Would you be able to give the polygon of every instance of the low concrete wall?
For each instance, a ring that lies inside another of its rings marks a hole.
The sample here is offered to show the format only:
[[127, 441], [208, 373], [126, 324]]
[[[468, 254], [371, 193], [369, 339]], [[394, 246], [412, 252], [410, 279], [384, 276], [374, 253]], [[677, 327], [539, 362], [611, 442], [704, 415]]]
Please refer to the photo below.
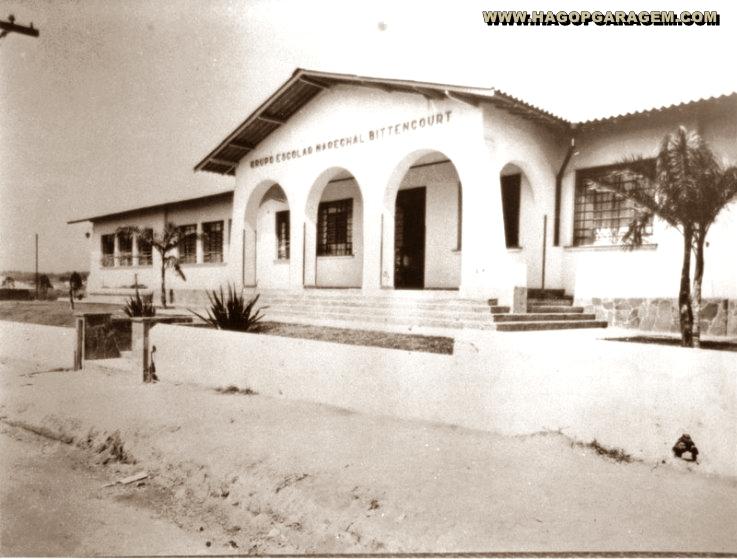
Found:
[[688, 431], [702, 452], [700, 470], [737, 476], [737, 360], [734, 353], [597, 340], [591, 335], [560, 332], [508, 334], [481, 334], [474, 342], [459, 343], [456, 354], [448, 356], [160, 324], [151, 331], [151, 341], [156, 347], [156, 371], [161, 380], [219, 386], [231, 384], [267, 395], [325, 403], [363, 412], [439, 422], [516, 436], [555, 429], [586, 443], [595, 438], [605, 446], [621, 448], [638, 458], [656, 462], [671, 455], [670, 449], [681, 434]]
[[0, 321], [0, 356], [42, 363], [55, 367], [73, 367], [74, 351], [76, 340], [76, 334], [74, 328], [69, 328], [5, 321]]

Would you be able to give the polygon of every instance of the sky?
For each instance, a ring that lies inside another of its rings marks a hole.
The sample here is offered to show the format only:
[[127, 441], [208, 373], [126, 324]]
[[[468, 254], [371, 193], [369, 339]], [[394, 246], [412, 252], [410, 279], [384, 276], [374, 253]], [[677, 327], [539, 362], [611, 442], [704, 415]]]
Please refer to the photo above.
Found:
[[[39, 39], [11, 33], [0, 40], [0, 270], [34, 270], [34, 235], [39, 234], [39, 258], [41, 271], [88, 270], [90, 223], [67, 225], [68, 220], [234, 189], [234, 178], [193, 171], [193, 166], [254, 110], [299, 67], [326, 71], [497, 88], [570, 120], [577, 121], [737, 91], [734, 55], [737, 50], [737, 3], [732, 0], [584, 1], [527, 0], [442, 2], [432, 1], [151, 0], [11, 1], [0, 2], [0, 20], [13, 13], [18, 24], [33, 23], [40, 31]], [[544, 10], [719, 10], [722, 19], [719, 27], [489, 27], [483, 23], [482, 9]]]

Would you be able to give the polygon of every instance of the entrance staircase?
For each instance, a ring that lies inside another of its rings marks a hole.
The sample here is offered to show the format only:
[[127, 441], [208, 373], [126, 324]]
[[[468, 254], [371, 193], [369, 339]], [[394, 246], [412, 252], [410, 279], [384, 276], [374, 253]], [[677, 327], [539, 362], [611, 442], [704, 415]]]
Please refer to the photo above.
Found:
[[550, 330], [581, 328], [602, 328], [607, 326], [606, 321], [596, 321], [595, 315], [584, 313], [583, 308], [572, 306], [573, 299], [561, 290], [530, 290], [528, 297], [528, 313], [511, 314], [509, 306], [501, 306], [493, 299], [488, 301], [458, 298], [457, 293], [446, 291], [422, 291], [412, 292], [394, 291], [378, 295], [365, 295], [356, 290], [308, 290], [302, 293], [262, 291], [258, 305], [269, 307], [264, 312], [266, 319], [282, 322], [337, 324], [359, 328], [360, 324], [377, 329], [383, 327], [449, 329], [472, 329], [510, 331]]
[[[505, 332], [593, 328], [604, 328], [608, 324], [604, 321], [596, 320], [595, 315], [586, 313], [582, 307], [573, 306], [573, 297], [565, 294], [563, 290], [545, 289], [528, 289], [527, 313], [511, 313], [509, 306], [500, 306], [496, 300], [464, 299], [459, 297], [457, 291], [415, 291], [391, 290], [375, 295], [364, 295], [360, 289], [308, 289], [301, 292], [282, 290], [261, 290], [257, 306], [269, 307], [264, 311], [265, 320], [381, 330], [462, 329], [495, 330]], [[206, 292], [193, 290], [176, 296], [172, 312], [186, 312], [189, 308], [205, 314], [208, 303]], [[124, 304], [135, 291], [118, 289], [93, 294], [85, 301]]]

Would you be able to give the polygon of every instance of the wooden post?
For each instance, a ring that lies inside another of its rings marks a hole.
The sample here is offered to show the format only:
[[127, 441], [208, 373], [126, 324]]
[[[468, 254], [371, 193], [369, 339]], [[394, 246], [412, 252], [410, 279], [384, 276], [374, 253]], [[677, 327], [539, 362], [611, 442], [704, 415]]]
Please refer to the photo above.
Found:
[[84, 350], [84, 333], [85, 321], [83, 316], [77, 316], [75, 320], [76, 328], [76, 346], [74, 352], [74, 359], [73, 370], [81, 370], [83, 366]]

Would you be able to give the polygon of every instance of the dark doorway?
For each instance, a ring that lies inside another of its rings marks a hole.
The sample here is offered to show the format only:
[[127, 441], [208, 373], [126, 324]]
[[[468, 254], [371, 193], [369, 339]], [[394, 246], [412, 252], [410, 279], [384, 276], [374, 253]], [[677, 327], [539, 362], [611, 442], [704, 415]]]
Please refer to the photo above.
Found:
[[424, 285], [425, 231], [426, 187], [421, 187], [398, 191], [395, 210], [395, 268], [394, 283], [396, 289], [422, 289]]
[[505, 231], [506, 244], [507, 248], [519, 248], [519, 229], [520, 207], [521, 174], [501, 176], [502, 205]]

